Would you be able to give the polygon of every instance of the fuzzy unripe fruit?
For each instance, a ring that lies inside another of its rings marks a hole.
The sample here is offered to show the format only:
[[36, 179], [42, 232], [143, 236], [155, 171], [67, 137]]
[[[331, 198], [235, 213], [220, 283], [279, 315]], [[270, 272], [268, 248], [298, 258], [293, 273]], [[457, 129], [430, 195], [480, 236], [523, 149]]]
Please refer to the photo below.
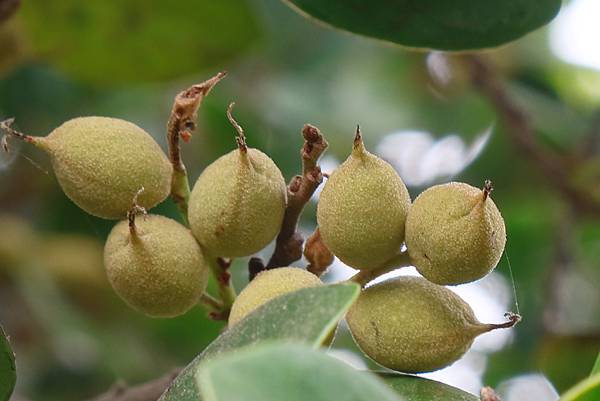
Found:
[[491, 186], [482, 190], [463, 183], [452, 182], [447, 184], [439, 185], [429, 188], [416, 198], [409, 213], [406, 224], [406, 244], [410, 255], [419, 273], [432, 282], [443, 285], [452, 285], [470, 282], [483, 277], [496, 267], [503, 252], [506, 240], [504, 220], [490, 196]]
[[149, 215], [144, 218], [136, 218], [133, 232], [126, 221], [121, 221], [113, 229], [107, 239], [104, 251], [104, 261], [109, 280], [117, 294], [134, 309], [153, 317], [173, 317], [184, 313], [196, 304], [207, 285], [209, 268], [199, 246], [188, 229], [174, 220], [158, 215]]
[[410, 206], [409, 194], [403, 182], [391, 165], [366, 150], [358, 131], [352, 153], [342, 165], [336, 169], [327, 181], [320, 196], [317, 214], [318, 225], [324, 242], [334, 255], [346, 264], [357, 269], [374, 269], [395, 255], [399, 250], [404, 240], [404, 230], [406, 217]]
[[139, 206], [149, 209], [161, 202], [170, 194], [172, 167], [166, 156], [160, 147], [149, 134], [134, 124], [123, 120], [104, 117], [80, 117], [65, 122], [45, 137], [28, 137], [27, 140], [50, 154], [54, 171], [60, 185], [67, 196], [84, 211], [95, 216], [108, 219], [124, 218], [131, 206], [131, 200], [141, 187], [145, 189], [138, 199]]
[[238, 296], [231, 309], [229, 320], [229, 326], [232, 326], [241, 320], [247, 315], [260, 306], [275, 298], [288, 293], [304, 288], [317, 286], [322, 284], [321, 280], [313, 274], [303, 269], [291, 267], [283, 267], [264, 271], [258, 274], [244, 289]]
[[348, 313], [346, 319], [354, 339], [364, 353], [380, 365], [400, 372], [415, 373], [433, 371], [449, 365], [460, 358], [470, 347], [474, 339], [479, 335], [497, 328], [506, 328], [516, 324], [518, 318], [500, 325], [484, 324], [477, 321], [470, 306], [457, 295], [445, 287], [434, 284], [420, 277], [401, 276], [372, 286], [363, 291]]
[[214, 256], [225, 257], [241, 257], [250, 255], [262, 249], [272, 241], [280, 230], [286, 206], [287, 188], [281, 172], [274, 162], [265, 154], [259, 150], [246, 147], [245, 144], [216, 160], [205, 169], [196, 182], [190, 195], [188, 216], [193, 234], [208, 253]]

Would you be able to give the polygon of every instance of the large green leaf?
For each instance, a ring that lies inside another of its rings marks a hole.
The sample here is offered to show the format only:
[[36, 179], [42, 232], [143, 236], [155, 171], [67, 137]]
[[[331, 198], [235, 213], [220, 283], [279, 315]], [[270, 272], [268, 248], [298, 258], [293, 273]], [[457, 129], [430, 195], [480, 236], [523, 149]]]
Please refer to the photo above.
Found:
[[597, 357], [594, 365], [592, 369], [591, 374], [592, 376], [596, 374], [600, 374], [600, 352]]
[[5, 401], [9, 399], [15, 386], [16, 378], [16, 371], [14, 355], [7, 338], [1, 326], [0, 327], [0, 401]]
[[391, 388], [402, 397], [404, 401], [431, 401], [435, 400], [452, 401], [479, 401], [478, 397], [451, 386], [435, 381], [411, 375], [393, 374], [384, 373], [380, 375]]
[[221, 68], [231, 60], [236, 58], [259, 37], [259, 27], [254, 13], [247, 0], [187, 0], [165, 1], [127, 0], [116, 1], [96, 0], [30, 0], [24, 2], [19, 13], [20, 21], [24, 27], [35, 56], [57, 66], [72, 77], [96, 84], [108, 84], [168, 80], [180, 77], [185, 74], [197, 74], [207, 69]]
[[160, 401], [197, 401], [199, 392], [194, 378], [200, 362], [226, 351], [269, 340], [301, 341], [316, 347], [322, 344], [326, 340], [358, 295], [360, 290], [358, 285], [348, 283], [316, 287], [303, 289], [277, 298], [259, 308], [220, 336], [189, 364], [162, 396]]
[[360, 34], [397, 43], [409, 47], [455, 50], [476, 49], [497, 46], [515, 39], [548, 23], [557, 13], [560, 8], [561, 0], [521, 0], [499, 1], [465, 0], [284, 0], [302, 12], [333, 26]]
[[579, 383], [575, 386], [562, 395], [559, 401], [596, 401], [600, 400], [600, 373], [593, 375]]
[[295, 344], [270, 344], [246, 348], [236, 353], [230, 353], [201, 365], [196, 375], [198, 386], [205, 401], [329, 401], [334, 400], [357, 401], [400, 401], [401, 399], [374, 375], [369, 372], [356, 370], [345, 363], [335, 359], [320, 351], [314, 350], [306, 346]]

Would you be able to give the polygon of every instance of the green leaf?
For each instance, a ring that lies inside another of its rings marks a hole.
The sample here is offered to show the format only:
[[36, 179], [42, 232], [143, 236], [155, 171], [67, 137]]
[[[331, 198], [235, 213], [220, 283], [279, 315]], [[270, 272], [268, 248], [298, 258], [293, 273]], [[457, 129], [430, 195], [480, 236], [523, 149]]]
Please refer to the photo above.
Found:
[[13, 391], [16, 381], [16, 375], [15, 358], [7, 338], [1, 326], [0, 327], [0, 401], [7, 401], [10, 397]]
[[562, 395], [559, 401], [596, 401], [600, 400], [600, 372], [582, 381]]
[[236, 353], [230, 353], [201, 365], [196, 377], [204, 401], [318, 401], [337, 400], [360, 401], [400, 401], [399, 397], [374, 375], [369, 372], [356, 370], [345, 363], [306, 346], [295, 344], [270, 344], [257, 347], [248, 347]]
[[27, 42], [37, 59], [48, 61], [74, 78], [98, 85], [171, 80], [186, 74], [206, 74], [207, 69], [219, 69], [238, 57], [261, 36], [255, 13], [246, 0], [186, 0], [149, 2], [144, 0], [109, 1], [103, 0], [32, 0], [23, 2], [18, 16], [27, 36]]
[[456, 50], [477, 49], [497, 46], [516, 39], [548, 23], [559, 11], [562, 0], [521, 0], [499, 1], [462, 0], [283, 0], [302, 12], [335, 27], [359, 34], [411, 47], [447, 50]]
[[597, 357], [594, 365], [591, 372], [591, 376], [595, 375], [596, 374], [600, 374], [600, 352]]
[[389, 373], [379, 374], [389, 386], [400, 395], [404, 401], [430, 401], [434, 400], [455, 401], [479, 401], [478, 397], [454, 387], [435, 381], [415, 376]]
[[277, 298], [259, 308], [230, 329], [222, 334], [197, 357], [190, 363], [161, 397], [159, 401], [197, 401], [199, 394], [194, 377], [201, 361], [215, 356], [223, 352], [268, 340], [275, 341], [279, 340], [304, 342], [314, 347], [321, 346], [335, 328], [360, 292], [359, 286], [353, 283], [344, 283], [303, 289]]

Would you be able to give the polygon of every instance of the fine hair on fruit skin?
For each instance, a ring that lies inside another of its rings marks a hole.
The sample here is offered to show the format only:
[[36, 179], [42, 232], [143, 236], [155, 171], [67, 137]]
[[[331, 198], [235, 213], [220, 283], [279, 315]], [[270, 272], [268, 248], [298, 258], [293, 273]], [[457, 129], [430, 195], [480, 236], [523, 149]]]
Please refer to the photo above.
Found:
[[405, 222], [410, 206], [410, 198], [406, 186], [391, 165], [366, 150], [358, 127], [353, 148], [347, 160], [332, 173], [322, 190], [318, 204], [317, 219], [322, 239], [333, 254], [346, 264], [356, 269], [374, 269], [398, 253], [404, 240]]
[[258, 307], [279, 296], [304, 288], [317, 286], [322, 284], [321, 280], [315, 275], [303, 269], [294, 267], [283, 267], [261, 272], [250, 282], [238, 296], [232, 307], [229, 319], [229, 326], [233, 326]]
[[282, 173], [270, 157], [259, 150], [247, 147], [243, 131], [230, 114], [233, 103], [228, 110], [228, 116], [238, 131], [238, 148], [219, 158], [205, 169], [196, 182], [190, 196], [188, 215], [192, 232], [203, 248], [211, 255], [221, 257], [242, 257], [250, 255], [262, 249], [275, 238], [281, 228], [287, 201], [287, 189]]
[[169, 195], [171, 187], [172, 166], [161, 148], [149, 134], [134, 124], [121, 119], [91, 116], [74, 118], [62, 124], [45, 137], [33, 137], [19, 133], [7, 127], [5, 122], [4, 129], [44, 150], [50, 155], [53, 168], [58, 181], [65, 194], [78, 206], [89, 214], [106, 219], [124, 219], [131, 205], [131, 200], [141, 186], [146, 189], [138, 198], [139, 205], [149, 210], [165, 199]]
[[506, 239], [506, 232], [503, 218], [490, 196], [492, 188], [489, 180], [483, 189], [476, 188], [467, 184], [455, 182], [431, 187], [419, 195], [413, 203], [406, 222], [406, 245], [417, 269], [426, 279], [441, 285], [452, 285], [466, 283], [482, 278], [496, 267], [504, 250]]
[[474, 339], [479, 335], [498, 328], [510, 328], [521, 318], [514, 314], [506, 324], [482, 324], [476, 318], [470, 306], [451, 290], [420, 277], [401, 276], [371, 286], [364, 290], [348, 313], [346, 318], [353, 338], [365, 354], [379, 364], [390, 369], [407, 373], [419, 373], [437, 370], [447, 366], [459, 359], [470, 347]]
[[174, 220], [158, 215], [148, 215], [134, 220], [133, 227], [130, 221], [121, 221], [113, 228], [106, 241], [104, 252], [104, 262], [109, 280], [116, 293], [132, 308], [152, 317], [172, 317], [185, 313], [196, 304], [207, 286], [209, 267], [200, 247], [188, 229]]

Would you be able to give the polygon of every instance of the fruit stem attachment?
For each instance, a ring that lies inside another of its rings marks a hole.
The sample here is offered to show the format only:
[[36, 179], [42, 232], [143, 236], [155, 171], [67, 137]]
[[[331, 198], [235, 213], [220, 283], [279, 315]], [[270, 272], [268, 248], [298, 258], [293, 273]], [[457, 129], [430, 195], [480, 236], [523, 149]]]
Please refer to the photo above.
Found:
[[247, 153], [247, 146], [246, 139], [243, 128], [239, 124], [232, 115], [232, 112], [236, 102], [231, 102], [228, 107], [226, 113], [229, 121], [237, 132], [236, 140], [239, 150], [243, 153]]
[[171, 197], [177, 206], [186, 224], [188, 224], [187, 219], [188, 204], [190, 193], [189, 182], [187, 176], [187, 172], [181, 156], [180, 144], [179, 139], [182, 138], [186, 143], [190, 140], [193, 132], [196, 128], [197, 113], [203, 99], [211, 91], [213, 87], [225, 77], [227, 73], [223, 71], [213, 77], [202, 83], [194, 85], [181, 92], [175, 97], [173, 107], [168, 121], [167, 128], [168, 157], [173, 167], [173, 171], [171, 189]]
[[27, 135], [12, 128], [12, 124], [13, 124], [15, 120], [14, 118], [10, 118], [0, 122], [0, 131], [6, 132], [2, 139], [2, 146], [3, 150], [7, 153], [9, 152], [7, 137], [12, 136], [29, 143], [35, 144], [36, 142], [35, 138], [31, 136]]
[[363, 142], [362, 139], [362, 135], [361, 131], [360, 126], [361, 125], [357, 124], [355, 133], [354, 142], [354, 147], [358, 147]]
[[276, 239], [275, 249], [265, 268], [270, 269], [287, 266], [302, 257], [302, 246], [304, 241], [302, 236], [297, 230], [298, 221], [305, 206], [323, 180], [323, 175], [317, 161], [328, 147], [328, 143], [318, 128], [309, 124], [305, 124], [301, 131], [304, 140], [304, 144], [300, 152], [302, 160], [302, 175], [298, 175], [292, 178], [288, 185], [287, 192], [287, 204], [281, 229]]
[[138, 204], [138, 198], [140, 194], [144, 192], [144, 187], [142, 186], [136, 193], [134, 196], [131, 209], [128, 211], [127, 215], [129, 227], [130, 232], [132, 236], [137, 236], [136, 226], [135, 221], [137, 214], [141, 214], [144, 216], [148, 215], [146, 209]]
[[200, 296], [199, 303], [212, 314], [222, 312], [224, 308], [224, 304], [216, 298], [205, 292]]
[[209, 257], [208, 260], [210, 268], [218, 287], [219, 295], [222, 305], [219, 313], [211, 313], [211, 317], [215, 320], [227, 320], [232, 306], [236, 298], [236, 293], [231, 282], [231, 275], [228, 271], [233, 261], [220, 258]]
[[491, 180], [487, 179], [486, 181], [485, 179], [483, 190], [483, 200], [485, 201], [490, 195], [494, 188]]
[[522, 317], [518, 314], [510, 312], [503, 314], [507, 320], [506, 322], [498, 324], [484, 324], [482, 329], [485, 332], [491, 331], [497, 329], [502, 329], [511, 328], [521, 321]]
[[396, 255], [380, 265], [380, 266], [373, 269], [366, 270], [362, 270], [346, 281], [350, 282], [354, 282], [359, 284], [363, 287], [376, 278], [382, 275], [393, 271], [403, 267], [413, 266], [413, 261], [406, 250]]

